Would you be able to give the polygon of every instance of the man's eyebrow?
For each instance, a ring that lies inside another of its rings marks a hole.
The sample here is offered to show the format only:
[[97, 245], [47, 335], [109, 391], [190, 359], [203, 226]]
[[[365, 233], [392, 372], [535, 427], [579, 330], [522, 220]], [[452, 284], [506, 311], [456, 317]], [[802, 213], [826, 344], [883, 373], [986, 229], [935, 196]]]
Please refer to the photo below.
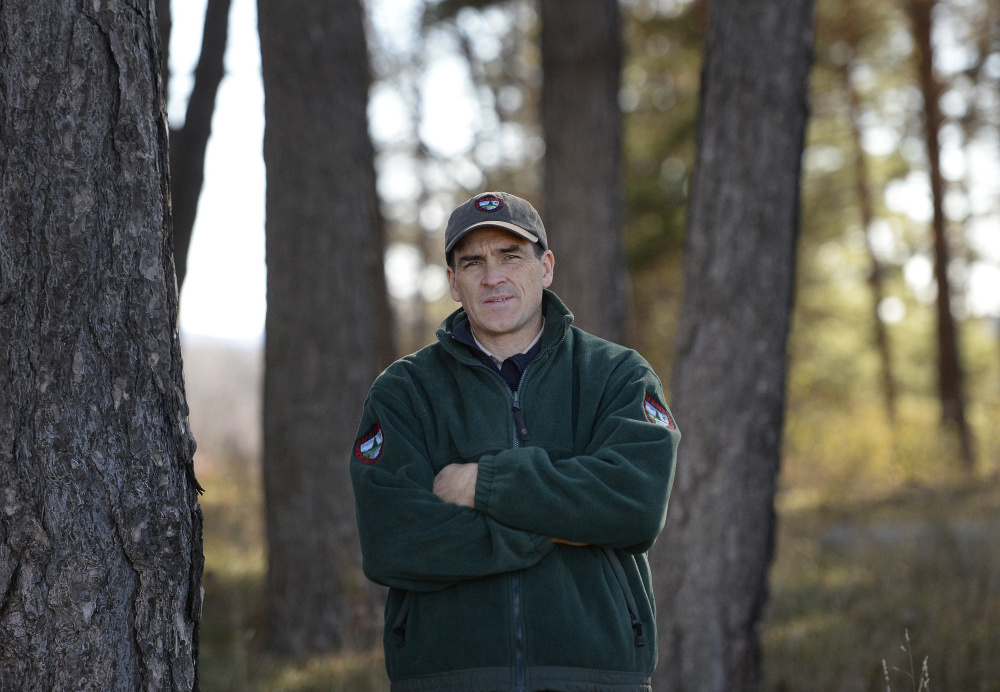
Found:
[[481, 260], [484, 256], [481, 254], [472, 253], [474, 254], [469, 254], [460, 256], [459, 259], [460, 262], [465, 262], [475, 260]]
[[496, 251], [497, 254], [507, 254], [516, 252], [521, 251], [522, 247], [518, 244], [514, 244], [506, 247], [498, 248]]

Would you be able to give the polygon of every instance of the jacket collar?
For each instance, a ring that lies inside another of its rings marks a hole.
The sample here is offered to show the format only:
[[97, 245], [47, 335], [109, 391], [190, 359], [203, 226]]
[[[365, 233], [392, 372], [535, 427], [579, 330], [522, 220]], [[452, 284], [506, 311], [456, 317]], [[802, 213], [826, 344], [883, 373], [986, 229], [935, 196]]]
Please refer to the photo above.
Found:
[[[561, 341], [573, 320], [573, 315], [555, 293], [548, 289], [543, 289], [542, 307], [545, 318], [545, 326], [541, 341], [541, 351], [544, 352]], [[461, 360], [474, 361], [474, 357], [465, 348], [459, 348], [459, 343], [452, 338], [452, 333], [454, 326], [463, 320], [467, 319], [464, 309], [460, 307], [448, 316], [441, 324], [436, 333], [439, 342], [453, 355]]]

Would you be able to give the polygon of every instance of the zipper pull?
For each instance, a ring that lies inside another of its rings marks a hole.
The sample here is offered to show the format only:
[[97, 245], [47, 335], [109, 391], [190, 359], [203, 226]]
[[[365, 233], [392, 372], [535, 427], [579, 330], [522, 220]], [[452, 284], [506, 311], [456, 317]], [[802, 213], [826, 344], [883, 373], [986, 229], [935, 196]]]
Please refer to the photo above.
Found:
[[635, 640], [635, 647], [641, 647], [645, 646], [645, 638], [643, 635], [642, 627], [643, 627], [641, 620], [632, 616], [632, 626], [636, 633]]
[[522, 442], [526, 442], [530, 440], [530, 434], [525, 423], [523, 413], [519, 404], [519, 392], [514, 392], [513, 397], [512, 407], [515, 423], [519, 438]]

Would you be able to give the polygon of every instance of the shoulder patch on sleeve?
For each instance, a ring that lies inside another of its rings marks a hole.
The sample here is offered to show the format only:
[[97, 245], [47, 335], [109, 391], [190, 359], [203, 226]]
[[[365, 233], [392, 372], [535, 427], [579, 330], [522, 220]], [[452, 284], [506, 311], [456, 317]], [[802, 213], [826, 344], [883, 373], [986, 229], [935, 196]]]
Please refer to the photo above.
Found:
[[676, 426], [670, 414], [665, 407], [658, 402], [653, 396], [647, 393], [643, 403], [643, 409], [646, 417], [650, 422], [675, 430]]
[[354, 449], [354, 453], [357, 459], [363, 463], [369, 465], [373, 465], [378, 461], [381, 456], [383, 448], [383, 434], [380, 424], [376, 423], [372, 429], [357, 441]]

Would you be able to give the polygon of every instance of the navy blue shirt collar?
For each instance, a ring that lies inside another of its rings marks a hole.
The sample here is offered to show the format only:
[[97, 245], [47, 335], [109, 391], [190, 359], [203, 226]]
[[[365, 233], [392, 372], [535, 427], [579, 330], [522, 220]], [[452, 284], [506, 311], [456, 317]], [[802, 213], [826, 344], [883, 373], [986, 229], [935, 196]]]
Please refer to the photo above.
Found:
[[478, 346], [472, 333], [469, 320], [467, 318], [456, 323], [452, 330], [452, 338], [468, 347], [485, 365], [495, 372], [498, 372], [513, 392], [518, 390], [521, 377], [525, 368], [541, 351], [541, 338], [527, 352], [513, 355], [502, 362], [501, 366], [498, 368], [493, 359]]

